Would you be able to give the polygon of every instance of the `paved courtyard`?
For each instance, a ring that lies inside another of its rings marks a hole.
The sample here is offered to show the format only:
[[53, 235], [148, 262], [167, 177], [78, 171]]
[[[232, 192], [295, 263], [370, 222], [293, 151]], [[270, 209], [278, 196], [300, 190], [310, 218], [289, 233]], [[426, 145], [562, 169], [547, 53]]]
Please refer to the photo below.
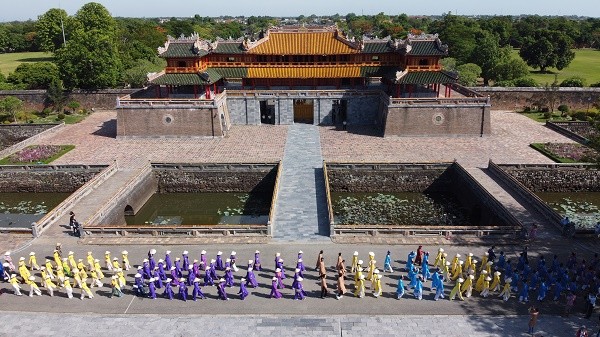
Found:
[[[55, 242], [61, 241], [65, 251], [72, 250], [81, 258], [90, 250], [99, 259], [108, 248], [114, 254], [126, 248], [130, 253], [131, 262], [137, 265], [151, 246], [161, 255], [168, 249], [178, 256], [184, 248], [197, 257], [201, 249], [206, 249], [212, 257], [219, 249], [228, 255], [232, 249], [238, 252], [238, 266], [243, 267], [256, 249], [260, 249], [265, 270], [257, 274], [261, 287], [251, 290], [251, 296], [243, 302], [237, 298], [237, 282], [245, 273], [241, 270], [235, 275], [236, 287], [229, 290], [231, 301], [223, 302], [216, 299], [216, 288], [203, 288], [209, 299], [200, 302], [159, 299], [153, 300], [133, 297], [128, 286], [126, 297], [109, 299], [109, 288], [92, 289], [97, 296], [92, 300], [66, 299], [61, 291], [53, 298], [46, 296], [29, 298], [13, 296], [9, 290], [1, 297], [3, 324], [0, 336], [18, 336], [70, 334], [97, 336], [109, 333], [143, 334], [150, 336], [190, 336], [199, 334], [281, 336], [291, 335], [342, 336], [374, 335], [405, 336], [525, 336], [528, 304], [520, 303], [513, 297], [507, 304], [495, 297], [484, 299], [476, 295], [464, 301], [433, 301], [429, 285], [425, 286], [424, 299], [419, 301], [410, 296], [397, 301], [393, 294], [398, 277], [405, 272], [384, 273], [384, 296], [375, 299], [368, 290], [363, 300], [348, 296], [338, 301], [333, 297], [320, 300], [316, 272], [311, 269], [318, 250], [324, 249], [329, 267], [329, 288], [335, 288], [332, 266], [338, 251], [349, 261], [355, 249], [366, 259], [367, 252], [374, 251], [381, 265], [386, 251], [391, 250], [397, 267], [402, 267], [410, 250], [420, 241], [432, 252], [442, 244], [452, 257], [457, 251], [463, 254], [469, 251], [481, 256], [491, 241], [429, 238], [391, 242], [383, 240], [379, 245], [359, 244], [359, 239], [337, 244], [324, 240], [295, 243], [293, 239], [268, 244], [261, 240], [243, 243], [223, 238], [219, 240], [130, 238], [100, 239], [90, 237], [80, 240], [62, 234], [35, 239], [6, 235], [0, 236], [0, 250], [14, 250], [13, 257], [27, 256], [29, 251], [38, 251], [38, 262], [51, 253]], [[490, 158], [499, 163], [552, 163], [549, 159], [529, 147], [530, 142], [572, 142], [572, 141], [519, 114], [492, 110], [492, 135], [481, 137], [375, 137], [372, 128], [350, 127], [348, 131], [339, 131], [329, 127], [319, 127], [320, 139], [320, 154], [315, 152], [304, 165], [314, 167], [316, 158], [331, 161], [387, 162], [429, 162], [457, 160], [468, 168], [486, 167]], [[192, 138], [115, 139], [115, 111], [98, 111], [79, 124], [66, 126], [57, 133], [40, 140], [38, 144], [74, 144], [76, 148], [57, 160], [55, 164], [107, 164], [116, 159], [121, 167], [137, 167], [144, 162], [275, 162], [284, 159], [284, 150], [290, 126], [234, 126], [226, 138]], [[303, 250], [308, 271], [304, 285], [310, 297], [304, 301], [293, 301], [289, 278], [283, 300], [268, 299], [274, 252], [282, 252], [288, 276], [292, 275], [298, 249]], [[572, 336], [580, 323], [593, 327], [598, 318], [596, 313], [589, 322], [578, 315], [561, 318], [562, 303], [544, 302], [537, 336]], [[531, 244], [532, 255], [568, 254], [572, 250], [587, 256], [600, 251], [598, 241], [563, 241], [549, 229], [548, 239]], [[522, 247], [505, 242], [501, 248], [514, 259]], [[302, 180], [298, 178], [290, 188], [300, 188]], [[191, 325], [201, 328], [201, 332], [189, 330]], [[129, 271], [127, 281], [132, 281], [133, 271]], [[349, 279], [346, 284], [350, 292], [353, 288]], [[0, 283], [0, 288], [7, 289], [7, 283]], [[452, 284], [446, 284], [446, 292], [450, 291]]]
[[573, 141], [547, 128], [543, 125], [517, 113], [502, 111], [491, 111], [492, 134], [481, 137], [391, 137], [368, 136], [374, 133], [370, 128], [358, 127], [349, 127], [348, 131], [340, 131], [330, 127], [321, 127], [322, 156], [327, 162], [409, 162], [422, 163], [448, 161], [456, 160], [466, 167], [486, 167], [490, 158], [497, 163], [553, 163], [550, 159], [530, 147], [528, 144], [548, 142], [573, 143]]
[[[491, 111], [492, 134], [484, 137], [387, 137], [371, 136], [374, 132], [371, 127], [349, 127], [348, 131], [337, 130], [332, 127], [320, 127], [320, 141], [323, 160], [337, 162], [432, 162], [457, 160], [467, 167], [486, 167], [490, 158], [498, 163], [551, 163], [551, 160], [529, 147], [531, 142], [574, 142], [569, 139], [520, 114], [502, 111]], [[77, 147], [53, 163], [60, 164], [107, 164], [116, 159], [121, 165], [134, 165], [138, 161], [169, 162], [275, 162], [283, 159], [288, 127], [267, 125], [253, 126], [233, 126], [226, 138], [176, 138], [116, 139], [116, 112], [111, 110], [95, 112], [81, 123], [67, 126], [58, 132], [40, 140], [39, 144], [72, 144]]]
[[234, 126], [228, 136], [224, 138], [211, 138], [207, 137], [189, 138], [176, 138], [116, 139], [116, 112], [112, 110], [104, 110], [95, 112], [79, 124], [68, 125], [55, 134], [39, 141], [40, 144], [72, 144], [77, 147], [54, 162], [56, 164], [108, 164], [115, 160], [122, 166], [136, 166], [142, 162], [197, 163], [276, 162], [282, 159], [288, 127], [267, 125], [255, 126]]

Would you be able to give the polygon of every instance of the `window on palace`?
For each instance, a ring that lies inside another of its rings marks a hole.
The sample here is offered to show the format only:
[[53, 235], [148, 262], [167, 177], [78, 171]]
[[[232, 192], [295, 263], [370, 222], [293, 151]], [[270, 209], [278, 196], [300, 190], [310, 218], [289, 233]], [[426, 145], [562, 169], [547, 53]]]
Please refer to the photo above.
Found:
[[178, 61], [177, 66], [178, 67], [187, 67], [187, 62], [185, 61]]
[[429, 60], [427, 59], [420, 59], [419, 61], [419, 65], [429, 65]]
[[234, 62], [235, 60], [235, 58], [233, 57], [228, 57], [227, 60], [229, 62]]
[[372, 61], [379, 61], [379, 59], [380, 59], [378, 55], [373, 55], [371, 58]]

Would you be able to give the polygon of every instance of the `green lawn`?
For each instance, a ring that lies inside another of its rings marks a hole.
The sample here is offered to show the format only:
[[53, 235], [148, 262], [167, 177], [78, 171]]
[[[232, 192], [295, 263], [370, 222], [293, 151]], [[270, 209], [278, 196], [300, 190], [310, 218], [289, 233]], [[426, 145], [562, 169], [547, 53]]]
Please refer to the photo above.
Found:
[[[569, 66], [563, 70], [559, 71], [554, 68], [549, 68], [547, 73], [539, 73], [539, 69], [531, 69], [531, 77], [537, 81], [540, 85], [551, 84], [554, 80], [555, 73], [558, 77], [558, 81], [559, 83], [566, 78], [574, 76], [578, 76], [586, 79], [587, 85], [600, 82], [600, 51], [592, 49], [574, 49], [576, 56]], [[518, 50], [514, 50], [515, 55], [518, 56]]]
[[6, 76], [11, 72], [20, 64], [26, 62], [31, 62], [52, 61], [53, 57], [52, 54], [43, 52], [24, 52], [22, 53], [10, 53], [0, 54], [0, 71]]

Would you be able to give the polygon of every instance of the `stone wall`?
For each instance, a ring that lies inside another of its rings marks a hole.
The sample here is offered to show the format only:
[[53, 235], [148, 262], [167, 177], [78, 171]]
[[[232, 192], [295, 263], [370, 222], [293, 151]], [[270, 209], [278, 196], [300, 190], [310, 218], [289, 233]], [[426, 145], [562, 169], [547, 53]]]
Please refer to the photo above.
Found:
[[212, 108], [205, 107], [199, 108], [171, 108], [165, 106], [161, 107], [133, 108], [126, 107], [117, 109], [117, 137], [177, 137], [181, 136], [214, 137], [222, 137], [224, 132], [218, 112], [216, 107]]
[[451, 164], [428, 165], [408, 164], [389, 165], [383, 164], [339, 164], [341, 165], [327, 163], [327, 170], [329, 185], [332, 192], [422, 192], [440, 185], [447, 185], [449, 182], [449, 176], [445, 173]]
[[600, 99], [600, 88], [560, 88], [555, 92], [550, 92], [542, 88], [513, 88], [491, 87], [476, 87], [471, 89], [475, 90], [484, 96], [490, 96], [493, 110], [502, 110], [521, 111], [526, 107], [533, 107], [534, 103], [542, 100], [549, 95], [555, 95], [556, 99], [555, 109], [562, 104], [566, 104], [572, 109], [586, 109], [590, 108], [592, 104]]
[[210, 192], [269, 193], [273, 194], [277, 172], [277, 164], [271, 164], [261, 165], [253, 168], [252, 165], [225, 165], [196, 166], [191, 165], [167, 167], [162, 166], [154, 167], [153, 170], [158, 182], [157, 193], [187, 193]]
[[499, 165], [503, 170], [533, 192], [600, 192], [600, 171], [592, 166], [578, 165], [518, 165], [514, 166], [508, 165]]
[[[68, 95], [67, 102], [73, 100], [77, 101], [81, 104], [81, 108], [92, 109], [115, 109], [117, 98], [123, 96], [139, 91], [141, 89], [105, 89], [103, 90], [75, 90], [69, 93], [64, 93]], [[6, 91], [0, 91], [0, 100], [8, 96], [13, 96], [18, 98], [24, 102], [24, 108], [27, 109], [42, 111], [47, 105], [47, 98], [45, 90], [8, 90]]]
[[463, 169], [455, 163], [424, 164], [327, 164], [327, 170], [330, 192], [349, 192], [353, 193], [370, 192], [392, 193], [396, 192], [437, 193], [452, 193], [460, 203], [467, 215], [479, 226], [503, 226], [509, 223], [514, 226], [514, 222], [507, 219], [513, 219], [507, 210], [488, 193]]
[[477, 136], [491, 134], [490, 107], [478, 104], [434, 104], [430, 105], [422, 104], [413, 104], [407, 103], [400, 105], [392, 105], [388, 107], [387, 117], [385, 123], [385, 136], [431, 136], [454, 135], [464, 135]]
[[3, 168], [0, 172], [0, 191], [10, 193], [16, 193], [20, 192], [31, 193], [71, 193], [75, 191], [101, 171], [101, 168], [93, 168], [88, 169], [79, 167], [70, 168], [65, 166], [55, 170], [45, 170], [27, 169], [26, 167], [19, 169], [11, 169]]
[[322, 90], [290, 91], [289, 93], [282, 91], [233, 91], [227, 91], [227, 103], [232, 124], [243, 125], [261, 125], [260, 112], [260, 101], [270, 101], [274, 107], [274, 124], [287, 125], [294, 123], [294, 99], [307, 99], [313, 101], [313, 123], [317, 125], [333, 125], [333, 100], [347, 100], [347, 123], [355, 125], [371, 125], [381, 123], [383, 106], [381, 95], [375, 91], [361, 93], [353, 90]]
[[56, 124], [9, 124], [7, 125], [0, 125], [0, 150], [9, 147], [35, 135], [56, 126]]

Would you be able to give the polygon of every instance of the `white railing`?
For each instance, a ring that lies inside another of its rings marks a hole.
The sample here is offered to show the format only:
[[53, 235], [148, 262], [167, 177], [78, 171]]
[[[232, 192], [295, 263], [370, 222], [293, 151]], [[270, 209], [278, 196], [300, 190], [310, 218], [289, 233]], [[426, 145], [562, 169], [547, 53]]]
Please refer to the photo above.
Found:
[[274, 186], [272, 198], [271, 206], [269, 214], [269, 221], [268, 219], [269, 230], [268, 234], [272, 236], [275, 217], [278, 195], [280, 179], [283, 169], [282, 165], [282, 161], [279, 161], [277, 169], [277, 173]]
[[53, 209], [40, 220], [32, 224], [32, 229], [34, 237], [38, 237], [50, 226], [65, 215], [69, 209], [70, 209], [80, 200], [101, 184], [118, 170], [118, 165], [116, 160], [102, 171], [87, 182], [78, 189], [66, 199]]
[[449, 105], [472, 104], [483, 104], [490, 105], [490, 97], [458, 97], [456, 98], [390, 98], [390, 105]]
[[0, 152], [0, 158], [3, 158], [11, 154], [21, 150], [28, 146], [32, 145], [40, 139], [48, 135], [56, 132], [66, 125], [64, 122], [59, 124], [30, 137], [1, 151]]
[[184, 226], [167, 226], [161, 225], [135, 226], [137, 225], [129, 226], [122, 225], [120, 226], [91, 226], [85, 229], [86, 232], [93, 235], [128, 236], [150, 236], [154, 237], [159, 236], [174, 236], [178, 235], [189, 236], [253, 236], [268, 236], [269, 232], [268, 225], [206, 225]]
[[142, 107], [166, 107], [164, 106], [173, 107], [215, 107], [215, 99], [196, 99], [182, 98], [178, 99], [174, 98], [160, 99], [140, 99], [122, 98], [124, 97], [117, 99], [117, 108], [122, 108], [133, 107], [137, 108]]
[[133, 177], [116, 192], [112, 196], [108, 201], [103, 204], [101, 208], [88, 217], [82, 224], [85, 231], [87, 231], [89, 226], [93, 226], [94, 223], [98, 223], [101, 219], [117, 205], [117, 201], [125, 195], [129, 194], [137, 185], [140, 182], [147, 178], [147, 177], [152, 171], [151, 166], [149, 163], [142, 168], [141, 168], [137, 174]]

